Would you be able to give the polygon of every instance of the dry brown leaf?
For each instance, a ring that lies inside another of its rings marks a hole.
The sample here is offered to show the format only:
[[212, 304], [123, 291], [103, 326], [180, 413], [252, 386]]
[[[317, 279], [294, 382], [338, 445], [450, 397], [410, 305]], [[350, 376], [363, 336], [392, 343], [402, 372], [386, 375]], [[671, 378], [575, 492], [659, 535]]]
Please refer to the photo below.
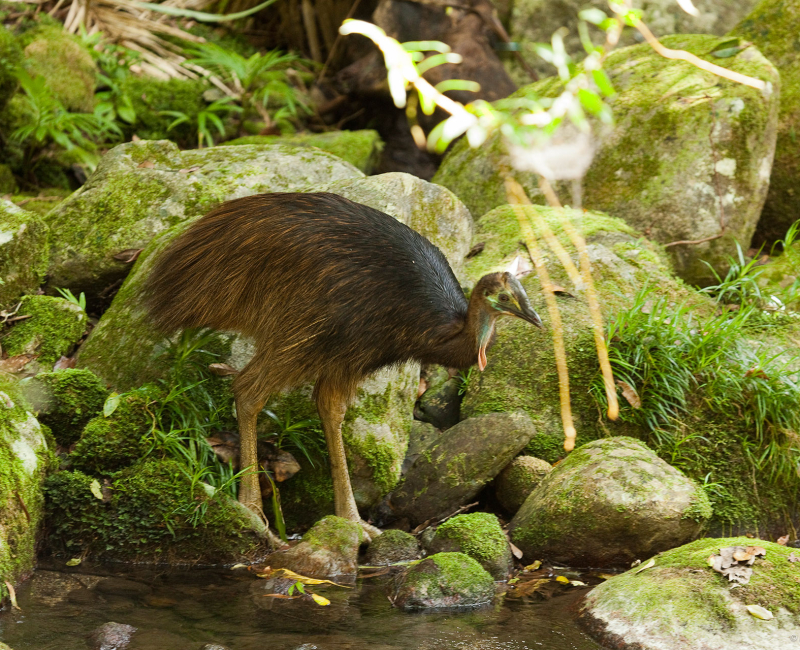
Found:
[[624, 381], [617, 379], [616, 383], [622, 390], [623, 396], [633, 408], [640, 409], [642, 405], [641, 400], [637, 392], [631, 385]]
[[800, 556], [796, 555], [793, 551], [787, 558], [788, 561], [792, 563], [800, 561]]
[[466, 255], [464, 258], [469, 259], [479, 254], [484, 250], [485, 246], [485, 242], [479, 242], [474, 245]]
[[754, 556], [750, 554], [745, 551], [737, 551], [733, 553], [732, 557], [739, 562], [743, 562], [752, 559]]
[[58, 361], [54, 365], [53, 370], [55, 371], [63, 369], [71, 369], [76, 367], [76, 358], [70, 358], [65, 356], [61, 356]]
[[131, 138], [132, 143], [133, 142], [137, 142], [141, 140], [141, 139], [138, 135], [134, 134], [133, 134]]
[[754, 367], [746, 371], [744, 377], [747, 378], [751, 377], [755, 377], [763, 379], [768, 379], [767, 375], [762, 368]]
[[9, 581], [5, 581], [6, 586], [9, 594], [9, 598], [11, 602], [13, 608], [21, 611], [21, 609], [17, 603], [15, 589], [13, 585]]
[[551, 582], [548, 578], [536, 579], [528, 581], [515, 585], [513, 590], [509, 590], [507, 593], [508, 596], [514, 598], [529, 596], [540, 589], [544, 586]]
[[766, 556], [766, 551], [763, 547], [757, 546], [749, 546], [744, 550], [748, 553], [754, 556]]
[[789, 540], [789, 536], [788, 534], [781, 537], [776, 540], [776, 543], [780, 545], [787, 545], [787, 544]]
[[213, 363], [208, 365], [208, 369], [214, 374], [220, 376], [229, 376], [239, 374], [240, 371], [234, 368], [226, 363]]
[[280, 450], [276, 459], [269, 462], [270, 467], [274, 475], [274, 479], [278, 482], [282, 482], [290, 478], [300, 471], [301, 467], [293, 455], [286, 451]]
[[0, 372], [12, 374], [19, 372], [24, 369], [27, 364], [32, 360], [36, 358], [37, 355], [24, 354], [8, 358], [0, 361]]
[[127, 264], [136, 261], [143, 250], [142, 248], [130, 248], [119, 252], [112, 257], [117, 260]]
[[137, 165], [137, 168], [140, 168], [151, 169], [155, 167], [155, 165], [152, 161], [146, 160]]
[[522, 551], [516, 546], [513, 543], [509, 542], [509, 546], [513, 555], [516, 559], [522, 559], [523, 555]]

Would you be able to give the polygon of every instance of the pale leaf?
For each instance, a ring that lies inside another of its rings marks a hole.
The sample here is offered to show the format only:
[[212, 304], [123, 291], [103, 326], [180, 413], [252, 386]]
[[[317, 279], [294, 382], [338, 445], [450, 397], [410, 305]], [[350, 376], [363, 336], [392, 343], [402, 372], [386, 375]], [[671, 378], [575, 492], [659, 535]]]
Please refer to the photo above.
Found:
[[93, 495], [98, 499], [102, 501], [103, 497], [101, 486], [97, 478], [90, 483], [90, 490]]
[[509, 545], [512, 553], [514, 557], [518, 559], [522, 559], [523, 555], [522, 551], [516, 546], [513, 543], [509, 542]]
[[214, 374], [218, 376], [229, 376], [239, 374], [239, 371], [226, 363], [213, 363], [208, 365], [208, 369]]
[[647, 563], [643, 565], [639, 568], [637, 570], [635, 573], [637, 574], [647, 569], [651, 568], [655, 565], [655, 561], [652, 557]]
[[151, 161], [146, 161], [148, 160], [144, 161], [138, 165], [137, 166], [138, 168], [142, 168], [151, 169], [155, 167], [154, 163]]
[[314, 593], [309, 593], [314, 602], [321, 606], [326, 606], [330, 605], [330, 601], [322, 596]]
[[635, 389], [631, 385], [624, 381], [617, 379], [616, 383], [622, 390], [623, 396], [634, 409], [640, 409], [642, 405], [641, 399]]
[[540, 560], [536, 560], [531, 564], [524, 567], [524, 570], [529, 571], [534, 571], [540, 568], [542, 563]]
[[5, 581], [5, 584], [8, 590], [9, 594], [9, 598], [14, 609], [21, 610], [17, 603], [15, 590], [13, 585], [9, 581]]
[[786, 535], [781, 537], [776, 540], [777, 544], [786, 546], [789, 540], [789, 536], [788, 534]]
[[677, 2], [681, 8], [687, 13], [693, 16], [700, 16], [699, 12], [694, 6], [691, 0], [677, 0]]
[[72, 567], [77, 566], [81, 563], [81, 559], [79, 558], [72, 558], [65, 563], [66, 566]]
[[770, 620], [774, 618], [773, 614], [770, 611], [763, 607], [758, 605], [748, 605], [746, 607], [749, 613], [755, 617], [761, 620]]
[[103, 408], [103, 413], [105, 417], [111, 416], [117, 408], [119, 404], [120, 400], [120, 395], [115, 392], [113, 392], [105, 401]]

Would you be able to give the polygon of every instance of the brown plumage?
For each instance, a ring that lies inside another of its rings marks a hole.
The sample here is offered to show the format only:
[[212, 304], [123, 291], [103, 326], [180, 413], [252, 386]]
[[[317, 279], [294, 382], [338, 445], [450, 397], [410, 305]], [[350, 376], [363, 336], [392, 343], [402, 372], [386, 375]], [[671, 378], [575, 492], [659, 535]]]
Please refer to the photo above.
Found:
[[[360, 381], [377, 369], [412, 359], [451, 367], [486, 366], [485, 352], [493, 337], [495, 318], [506, 313], [542, 325], [519, 282], [509, 274], [493, 273], [480, 279], [468, 304], [443, 254], [424, 237], [384, 213], [328, 193], [276, 193], [252, 196], [225, 203], [190, 226], [159, 256], [145, 286], [145, 299], [158, 326], [166, 332], [200, 326], [239, 332], [255, 339], [256, 353], [234, 382], [241, 438], [243, 468], [255, 464], [255, 419], [269, 395], [307, 382], [316, 381], [314, 392], [330, 452], [337, 515], [359, 519], [350, 487], [340, 429], [345, 410]], [[239, 499], [253, 508], [261, 508], [257, 482], [254, 476], [243, 479]]]

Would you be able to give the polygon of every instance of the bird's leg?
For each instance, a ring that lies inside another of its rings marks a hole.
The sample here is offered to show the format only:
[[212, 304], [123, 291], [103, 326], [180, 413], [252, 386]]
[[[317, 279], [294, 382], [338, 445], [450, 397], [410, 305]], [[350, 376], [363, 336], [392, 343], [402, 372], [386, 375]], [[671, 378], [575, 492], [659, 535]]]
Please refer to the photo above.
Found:
[[354, 497], [350, 480], [341, 429], [347, 405], [347, 394], [332, 388], [329, 383], [321, 380], [316, 387], [317, 406], [322, 423], [329, 455], [333, 485], [335, 515], [359, 523], [370, 540], [381, 534], [380, 530], [361, 519]]
[[269, 523], [262, 506], [262, 501], [258, 477], [257, 436], [256, 430], [257, 416], [263, 404], [255, 404], [246, 397], [237, 397], [236, 402], [237, 415], [240, 437], [240, 469], [250, 468], [242, 475], [239, 490], [239, 501], [262, 518], [267, 526], [267, 534], [268, 540], [273, 548], [279, 548], [284, 544], [269, 528]]

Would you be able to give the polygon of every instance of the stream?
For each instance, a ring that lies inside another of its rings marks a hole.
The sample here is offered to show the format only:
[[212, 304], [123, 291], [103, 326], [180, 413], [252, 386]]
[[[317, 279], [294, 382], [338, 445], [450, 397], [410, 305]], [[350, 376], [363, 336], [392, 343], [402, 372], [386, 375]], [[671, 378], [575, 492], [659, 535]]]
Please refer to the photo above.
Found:
[[393, 608], [387, 597], [388, 575], [358, 579], [351, 588], [320, 585], [312, 589], [332, 602], [324, 608], [307, 599], [285, 600], [265, 596], [267, 584], [244, 569], [182, 569], [85, 563], [73, 569], [45, 562], [16, 593], [20, 611], [7, 607], [0, 612], [0, 639], [16, 650], [87, 650], [87, 634], [110, 620], [139, 628], [126, 650], [201, 650], [204, 644], [221, 644], [232, 650], [474, 650], [597, 650], [601, 648], [578, 627], [574, 615], [586, 589], [568, 589], [547, 600], [497, 598], [492, 606], [472, 610], [429, 613], [409, 613]]

